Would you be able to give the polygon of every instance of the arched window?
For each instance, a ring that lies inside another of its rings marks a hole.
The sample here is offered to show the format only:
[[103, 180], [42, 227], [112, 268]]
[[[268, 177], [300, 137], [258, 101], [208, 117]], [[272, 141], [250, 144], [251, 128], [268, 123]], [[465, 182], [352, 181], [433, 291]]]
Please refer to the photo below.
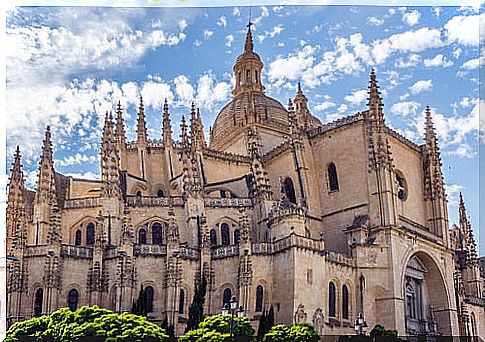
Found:
[[334, 191], [339, 191], [339, 184], [338, 180], [337, 171], [336, 167], [334, 163], [330, 163], [328, 166], [328, 170], [329, 188], [331, 192]]
[[221, 239], [222, 245], [226, 246], [230, 245], [230, 237], [229, 228], [228, 224], [224, 223], [222, 223], [220, 227], [221, 227]]
[[240, 233], [239, 229], [235, 229], [234, 232], [234, 244], [239, 244], [240, 240]]
[[263, 310], [263, 300], [264, 290], [262, 285], [258, 285], [256, 291], [256, 312], [262, 312]]
[[226, 288], [223, 293], [223, 305], [230, 302], [231, 301], [232, 293], [232, 292], [230, 288]]
[[329, 302], [328, 300], [329, 306], [329, 310], [328, 315], [331, 317], [336, 317], [336, 290], [335, 286], [333, 282], [330, 282], [329, 285]]
[[77, 231], [76, 229], [75, 236], [75, 246], [80, 246], [82, 243], [82, 233], [80, 229], [78, 229]]
[[43, 299], [43, 290], [42, 288], [38, 288], [35, 293], [34, 308], [34, 315], [37, 317], [42, 315]]
[[138, 243], [141, 244], [146, 244], [147, 242], [147, 235], [146, 230], [145, 228], [141, 228], [138, 233]]
[[395, 178], [396, 185], [397, 189], [397, 195], [400, 200], [405, 201], [407, 198], [407, 184], [403, 174], [399, 171], [396, 171]]
[[348, 287], [345, 285], [343, 285], [342, 288], [342, 318], [345, 319], [349, 319], [349, 294]]
[[179, 314], [183, 314], [184, 313], [185, 299], [185, 291], [182, 289], [180, 289], [179, 296], [179, 310], [178, 308]]
[[142, 195], [141, 191], [137, 191], [136, 194], [137, 200], [138, 198], [141, 199]]
[[283, 185], [284, 187], [284, 191], [287, 198], [291, 203], [296, 204], [296, 196], [293, 182], [291, 178], [289, 177], [287, 177], [284, 181]]
[[78, 304], [79, 293], [78, 292], [76, 289], [72, 289], [68, 292], [68, 296], [67, 305], [70, 310], [73, 311], [77, 310]]
[[147, 286], [145, 289], [146, 307], [146, 311], [149, 312], [153, 312], [154, 291], [154, 290], [152, 286]]
[[86, 244], [89, 245], [94, 245], [95, 239], [95, 229], [94, 222], [93, 224], [92, 222], [88, 224], [86, 230]]
[[210, 242], [212, 246], [218, 245], [217, 244], [217, 237], [215, 229], [211, 229], [210, 232]]
[[410, 283], [409, 282], [406, 286], [406, 315], [408, 318], [415, 319], [417, 318], [416, 309], [416, 295], [414, 286]]
[[152, 244], [155, 245], [161, 245], [162, 243], [162, 225], [158, 222], [157, 222], [152, 225]]
[[164, 195], [164, 191], [162, 189], [158, 189], [157, 192], [157, 197], [160, 198], [166, 197]]

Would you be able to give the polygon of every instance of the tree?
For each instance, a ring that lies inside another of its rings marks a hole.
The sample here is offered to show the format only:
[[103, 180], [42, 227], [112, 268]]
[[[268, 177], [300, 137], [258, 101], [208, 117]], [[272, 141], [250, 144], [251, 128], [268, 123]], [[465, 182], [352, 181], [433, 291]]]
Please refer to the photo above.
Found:
[[257, 335], [259, 337], [263, 337], [269, 330], [268, 320], [268, 316], [265, 309], [263, 312], [260, 318], [258, 326]]
[[203, 311], [205, 300], [207, 285], [207, 280], [204, 274], [197, 283], [194, 294], [192, 303], [189, 308], [189, 316], [186, 328], [186, 332], [195, 329], [203, 319]]
[[[212, 316], [207, 316], [197, 327], [197, 329], [192, 330], [179, 337], [179, 342], [214, 342], [223, 341], [230, 336], [230, 324], [231, 316], [214, 315]], [[250, 323], [249, 318], [245, 317], [234, 317], [234, 327], [233, 336], [253, 336], [255, 332]]]
[[118, 314], [108, 310], [99, 308], [95, 306], [90, 307], [84, 306], [73, 312], [68, 308], [63, 308], [56, 311], [49, 315], [31, 319], [23, 322], [18, 322], [11, 326], [4, 341], [11, 342], [19, 342], [21, 336], [34, 336], [36, 342], [42, 341], [46, 339], [56, 342], [70, 342], [78, 340], [84, 337], [90, 337], [94, 340], [94, 336], [102, 337], [104, 342], [120, 342], [127, 339], [138, 342], [151, 340], [152, 341], [165, 341], [168, 337], [163, 329], [148, 321], [145, 317], [127, 313]]
[[268, 331], [275, 325], [274, 316], [274, 310], [272, 305], [268, 313]]
[[175, 330], [173, 325], [169, 324], [168, 319], [168, 315], [166, 314], [161, 324], [161, 328], [165, 330], [169, 337], [175, 337]]
[[370, 333], [371, 336], [398, 336], [398, 334], [397, 330], [389, 330], [387, 329], [383, 326], [379, 324], [378, 324], [374, 326]]
[[138, 315], [145, 316], [147, 316], [147, 301], [146, 292], [142, 285], [140, 290], [139, 295], [136, 301], [133, 301], [133, 303], [131, 313]]
[[271, 329], [264, 337], [262, 342], [284, 342], [288, 341], [299, 342], [314, 342], [319, 340], [318, 334], [312, 325], [307, 323], [300, 324], [296, 324], [288, 326], [282, 324], [274, 326]]

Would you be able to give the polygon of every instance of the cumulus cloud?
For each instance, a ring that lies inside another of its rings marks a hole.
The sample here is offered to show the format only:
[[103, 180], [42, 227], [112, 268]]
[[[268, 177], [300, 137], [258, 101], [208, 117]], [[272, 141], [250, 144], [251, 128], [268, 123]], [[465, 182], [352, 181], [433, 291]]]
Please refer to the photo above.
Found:
[[377, 17], [372, 16], [367, 18], [367, 22], [369, 25], [376, 26], [380, 26], [384, 24], [384, 20], [382, 19], [377, 18]]
[[164, 102], [164, 98], [171, 102], [174, 96], [169, 84], [162, 82], [149, 81], [144, 83], [141, 92], [145, 106], [150, 106], [154, 108], [161, 108]]
[[175, 92], [177, 96], [178, 100], [178, 104], [184, 106], [189, 106], [195, 97], [195, 91], [193, 87], [189, 82], [188, 77], [184, 75], [178, 75], [173, 81], [175, 85]]
[[278, 25], [273, 27], [271, 31], [265, 31], [264, 34], [260, 35], [258, 35], [258, 39], [261, 44], [266, 38], [274, 38], [275, 36], [280, 34], [284, 29], [282, 25], [280, 24]]
[[319, 103], [314, 106], [313, 107], [315, 111], [324, 111], [330, 108], [335, 107], [336, 104], [330, 101], [326, 101]]
[[480, 63], [479, 58], [475, 58], [470, 60], [469, 60], [464, 63], [460, 68], [466, 69], [470, 70], [478, 68]]
[[218, 27], [219, 26], [226, 27], [227, 25], [227, 18], [225, 16], [221, 16], [217, 22]]
[[226, 40], [225, 44], [226, 46], [231, 47], [233, 42], [234, 42], [234, 36], [232, 35], [227, 35], [225, 39]]
[[444, 68], [452, 66], [454, 63], [450, 60], [445, 57], [441, 54], [437, 54], [434, 58], [430, 59], [426, 59], [423, 61], [426, 68], [427, 67], [444, 67]]
[[414, 101], [404, 101], [402, 102], [396, 103], [392, 105], [390, 109], [391, 113], [400, 115], [404, 116], [408, 116], [410, 114], [415, 115], [420, 106], [420, 104]]
[[433, 80], [420, 80], [415, 83], [409, 88], [413, 94], [418, 94], [424, 91], [428, 91], [432, 89], [433, 86], [432, 81]]
[[456, 16], [452, 18], [444, 25], [445, 33], [450, 44], [455, 42], [467, 46], [477, 46], [479, 43], [479, 36], [480, 24], [483, 26], [485, 23], [483, 16], [475, 15], [468, 16]]
[[364, 89], [363, 90], [359, 90], [354, 92], [353, 94], [345, 96], [344, 99], [352, 105], [355, 106], [359, 105], [364, 102], [366, 101], [368, 91]]
[[402, 58], [398, 58], [396, 61], [395, 66], [399, 68], [404, 68], [413, 67], [417, 65], [421, 60], [421, 56], [417, 54], [410, 54], [407, 59]]
[[464, 189], [463, 186], [456, 184], [445, 184], [445, 189], [447, 196], [448, 201], [450, 205], [458, 205], [459, 201], [459, 193]]
[[213, 31], [207, 29], [203, 31], [204, 38], [207, 40], [208, 39], [212, 37], [214, 33]]
[[419, 11], [415, 10], [412, 11], [403, 13], [402, 19], [407, 25], [412, 26], [413, 26], [419, 23], [419, 20], [421, 16], [421, 14]]
[[210, 73], [204, 75], [199, 78], [197, 86], [197, 91], [196, 102], [198, 106], [206, 108], [211, 110], [216, 103], [223, 101], [228, 99], [232, 86], [226, 82], [216, 82], [215, 76]]

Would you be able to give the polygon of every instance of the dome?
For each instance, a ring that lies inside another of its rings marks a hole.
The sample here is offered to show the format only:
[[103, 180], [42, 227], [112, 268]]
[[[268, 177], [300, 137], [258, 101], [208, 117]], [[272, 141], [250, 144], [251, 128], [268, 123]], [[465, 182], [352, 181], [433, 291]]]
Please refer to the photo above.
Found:
[[267, 96], [263, 93], [253, 92], [246, 92], [234, 97], [218, 114], [213, 125], [211, 133], [211, 146], [216, 148], [223, 145], [228, 141], [245, 126], [252, 123], [259, 123], [267, 127], [274, 129], [283, 133], [289, 133], [289, 124], [288, 113], [284, 106], [279, 101]]

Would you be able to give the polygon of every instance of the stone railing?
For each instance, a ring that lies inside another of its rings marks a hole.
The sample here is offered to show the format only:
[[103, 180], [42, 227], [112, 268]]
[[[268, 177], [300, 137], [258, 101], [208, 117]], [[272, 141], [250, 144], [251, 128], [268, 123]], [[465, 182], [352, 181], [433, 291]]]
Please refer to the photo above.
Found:
[[177, 206], [183, 206], [185, 201], [180, 197], [148, 197], [126, 196], [126, 205], [131, 207], [144, 206], [152, 207], [156, 206], [163, 207], [169, 207], [170, 205]]
[[47, 255], [48, 247], [47, 245], [38, 245], [36, 246], [27, 246], [25, 252], [26, 250], [26, 256], [30, 257], [39, 256], [43, 256]]
[[64, 203], [64, 209], [79, 208], [94, 207], [101, 206], [101, 203], [100, 198], [96, 197], [96, 198], [75, 199], [66, 200]]
[[252, 202], [250, 198], [205, 198], [204, 201], [204, 205], [207, 207], [252, 207]]
[[206, 148], [204, 151], [204, 156], [207, 156], [224, 160], [233, 162], [246, 163], [250, 163], [250, 159], [248, 156], [236, 154], [235, 153], [225, 152]]
[[286, 141], [277, 146], [272, 149], [263, 156], [263, 162], [267, 162], [272, 159], [276, 156], [290, 148], [291, 146], [289, 141]]
[[294, 247], [317, 252], [321, 253], [324, 252], [324, 240], [315, 240], [307, 237], [294, 234], [288, 236], [280, 239], [273, 242], [255, 243], [252, 250], [254, 254], [270, 254], [280, 252], [287, 249]]
[[215, 248], [212, 251], [212, 257], [215, 259], [219, 259], [227, 257], [235, 256], [239, 255], [239, 246], [237, 245], [233, 245], [229, 246], [223, 246]]
[[419, 152], [421, 151], [419, 146], [407, 138], [396, 131], [388, 127], [386, 127], [386, 132], [409, 147]]
[[93, 255], [93, 253], [92, 248], [78, 246], [66, 245], [62, 245], [61, 248], [61, 254], [63, 257], [67, 257], [83, 259], [91, 259]]
[[197, 249], [188, 247], [187, 246], [183, 246], [180, 248], [180, 252], [179, 256], [184, 259], [190, 259], [194, 260], [198, 259], [199, 255], [199, 251]]
[[439, 243], [443, 243], [442, 238], [439, 237], [430, 232], [429, 228], [426, 227], [410, 220], [400, 215], [398, 223], [399, 227], [413, 234], [434, 242]]
[[119, 253], [117, 249], [115, 248], [109, 248], [104, 251], [104, 258], [107, 259], [113, 259], [117, 257], [118, 257]]
[[147, 143], [149, 144], [146, 146], [153, 148], [162, 148], [164, 147], [164, 143], [162, 139], [149, 139]]
[[160, 245], [154, 245], [138, 244], [134, 246], [134, 255], [136, 256], [140, 255], [145, 256], [166, 256], [167, 254], [167, 250], [166, 246]]
[[363, 114], [359, 112], [353, 115], [339, 119], [335, 121], [326, 124], [322, 126], [318, 127], [314, 129], [309, 132], [309, 137], [312, 138], [316, 136], [337, 128], [343, 126], [356, 122], [363, 119], [364, 118]]
[[485, 298], [480, 298], [475, 296], [471, 296], [465, 295], [465, 302], [468, 303], [478, 306], [485, 307]]
[[340, 253], [329, 251], [325, 251], [325, 257], [326, 261], [338, 264], [347, 266], [352, 267], [354, 266], [354, 259], [350, 257]]

